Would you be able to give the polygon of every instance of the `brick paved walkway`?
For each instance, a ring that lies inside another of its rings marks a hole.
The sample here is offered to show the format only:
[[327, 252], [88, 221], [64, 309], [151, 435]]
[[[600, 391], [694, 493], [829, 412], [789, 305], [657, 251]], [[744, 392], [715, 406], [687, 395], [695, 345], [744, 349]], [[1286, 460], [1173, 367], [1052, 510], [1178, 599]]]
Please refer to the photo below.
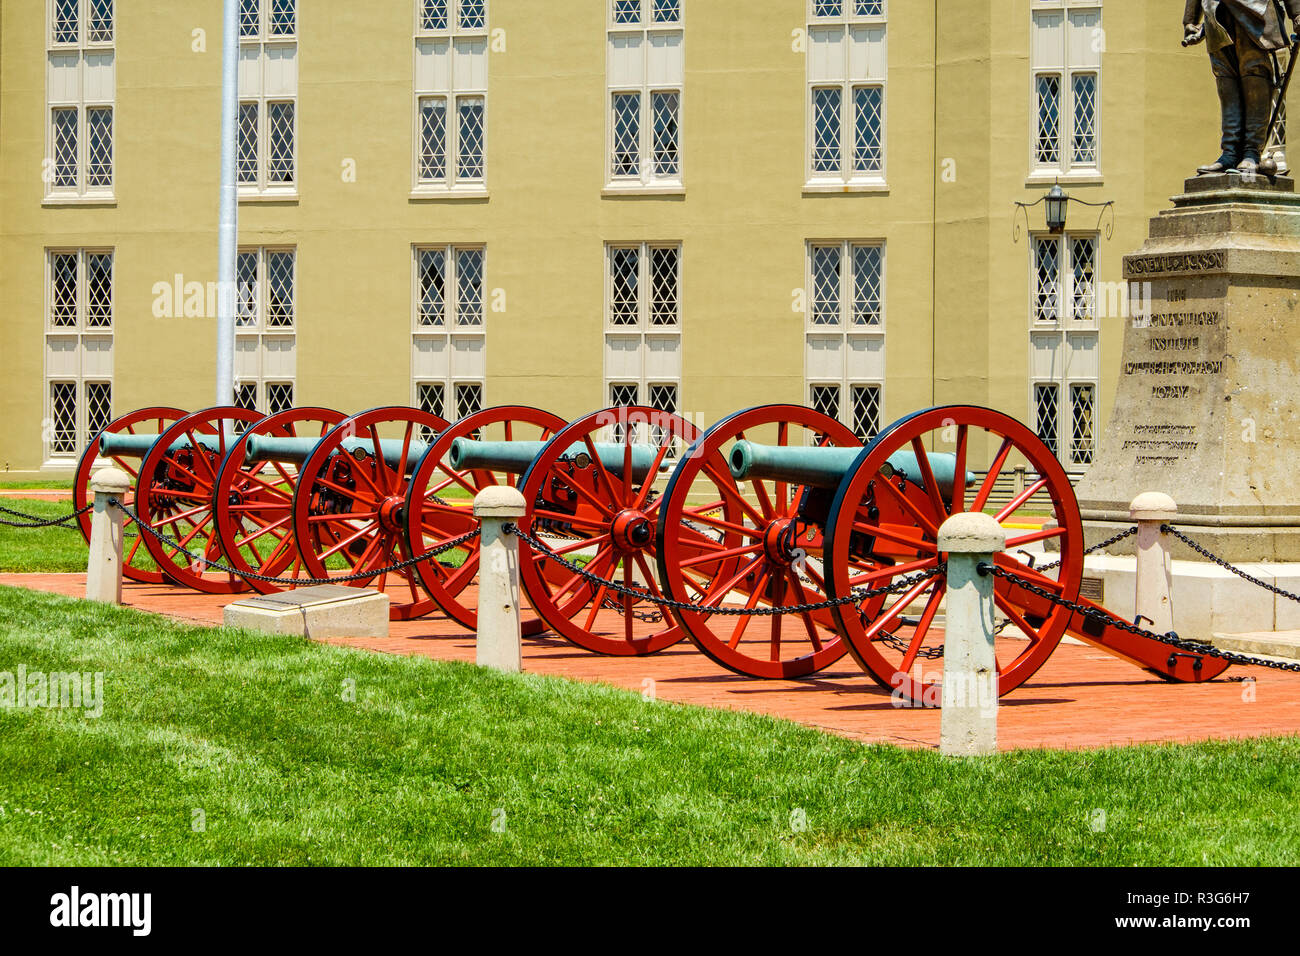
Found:
[[[1085, 748], [1141, 742], [1197, 740], [1300, 733], [1300, 675], [1255, 668], [1231, 668], [1225, 676], [1255, 675], [1255, 702], [1243, 701], [1243, 684], [1226, 680], [1197, 685], [1167, 684], [1088, 646], [1062, 644], [1038, 674], [1002, 701], [999, 716], [1000, 743], [1004, 750], [1030, 747]], [[590, 654], [557, 639], [524, 641], [524, 667], [531, 672], [602, 682], [641, 692], [652, 682], [658, 698], [705, 706], [751, 710], [794, 720], [854, 739], [916, 747], [937, 748], [940, 723], [939, 711], [894, 708], [890, 695], [864, 676], [850, 657], [810, 680], [777, 682], [748, 679], [719, 668], [686, 642], [653, 657], [609, 658]], [[335, 643], [377, 651], [468, 662], [474, 660], [474, 637], [438, 615], [417, 621], [393, 623], [390, 638], [344, 640]], [[177, 588], [126, 585], [125, 604], [199, 624], [220, 623], [223, 606], [233, 598], [197, 594]], [[0, 575], [0, 583], [75, 596], [84, 595], [84, 575]]]

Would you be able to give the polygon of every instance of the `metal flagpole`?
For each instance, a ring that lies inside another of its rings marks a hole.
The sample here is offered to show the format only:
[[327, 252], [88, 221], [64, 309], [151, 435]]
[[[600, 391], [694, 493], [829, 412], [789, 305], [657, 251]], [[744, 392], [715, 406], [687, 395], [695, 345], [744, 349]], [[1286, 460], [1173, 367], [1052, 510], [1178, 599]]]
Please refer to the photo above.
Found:
[[224, 0], [224, 18], [221, 120], [221, 178], [220, 195], [216, 385], [216, 406], [232, 405], [234, 395], [235, 312], [237, 300], [236, 269], [238, 234], [238, 190], [236, 170], [236, 132], [238, 116], [239, 18], [240, 0]]

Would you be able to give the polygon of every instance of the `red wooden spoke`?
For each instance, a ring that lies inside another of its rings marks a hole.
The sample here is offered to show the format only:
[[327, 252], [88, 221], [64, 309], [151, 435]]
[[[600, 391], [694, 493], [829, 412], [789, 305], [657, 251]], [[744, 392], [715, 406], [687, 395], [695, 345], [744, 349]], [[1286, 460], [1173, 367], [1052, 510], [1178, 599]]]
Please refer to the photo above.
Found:
[[719, 587], [710, 589], [710, 595], [701, 606], [701, 611], [711, 608], [720, 607], [722, 600], [744, 580], [750, 572], [760, 565], [766, 567], [766, 558], [760, 555], [745, 565], [732, 577]]
[[765, 545], [760, 541], [749, 545], [737, 547], [706, 553], [694, 558], [686, 559], [678, 563], [680, 568], [688, 568], [732, 557], [740, 556], [747, 553], [762, 549]]
[[[810, 642], [816, 651], [822, 650], [822, 643], [816, 629], [816, 624], [810, 612], [800, 612], [798, 615], [801, 619], [808, 634]], [[796, 603], [803, 604], [812, 603], [805, 592], [797, 574], [791, 569], [787, 569], [787, 575], [789, 579], [789, 584], [796, 593]]]
[[1043, 488], [1047, 487], [1047, 478], [1040, 478], [1009, 502], [995, 517], [999, 522], [1003, 522]]
[[935, 567], [937, 563], [937, 557], [930, 557], [895, 565], [889, 565], [849, 577], [847, 581], [852, 588], [856, 589], [871, 585], [872, 583], [894, 577], [903, 577], [919, 571]]
[[972, 504], [971, 510], [977, 512], [983, 510], [1013, 446], [1010, 437], [1004, 439]]
[[[775, 614], [770, 617], [770, 629], [769, 660], [774, 663], [781, 661], [781, 637], [784, 615]], [[786, 587], [783, 575], [773, 574], [769, 583], [771, 607], [783, 607]]]
[[[636, 496], [632, 507], [638, 509], [644, 508], [648, 497], [654, 487], [654, 478], [657, 474], [670, 447], [670, 442], [666, 440], [660, 445], [651, 467], [649, 476]], [[661, 503], [661, 499], [654, 502], [654, 507], [658, 507]]]
[[[582, 440], [600, 477], [602, 485], [607, 489], [614, 508], [604, 504], [597, 504], [605, 513], [612, 515], [614, 509], [621, 509], [627, 499], [623, 496], [622, 481], [616, 481], [605, 465], [595, 446], [595, 442], [590, 434], [585, 434]], [[629, 429], [624, 428], [624, 439], [627, 443], [625, 454], [630, 455], [631, 446], [630, 442]], [[599, 499], [582, 488], [581, 494], [595, 505]], [[565, 475], [561, 477], [575, 490], [579, 490], [577, 485], [571, 484]]]
[[1007, 549], [1018, 547], [1026, 544], [1049, 539], [1062, 537], [1065, 533], [1064, 529], [1058, 527], [1053, 529], [1046, 529], [1007, 539], [1006, 544]]
[[1014, 626], [1021, 631], [1028, 639], [1031, 646], [1040, 642], [1043, 636], [1040, 628], [1035, 627], [1029, 623], [1016, 607], [994, 590], [995, 605], [1005, 613], [1011, 620]]
[[964, 511], [965, 482], [968, 435], [968, 426], [962, 423], [958, 428], [956, 455], [952, 496], [951, 514], [956, 514]]
[[904, 592], [902, 596], [875, 618], [865, 632], [868, 640], [874, 640], [881, 630], [899, 616], [923, 591], [932, 586], [932, 582], [929, 578], [917, 582]]
[[[766, 587], [770, 571], [764, 568], [744, 605], [744, 610], [754, 610], [758, 603]], [[742, 637], [752, 617], [748, 615], [740, 615], [727, 646], [733, 650], [737, 649]]]
[[855, 529], [874, 537], [884, 538], [888, 540], [906, 545], [920, 551], [931, 553], [937, 553], [937, 543], [933, 541], [928, 541], [922, 538], [910, 536], [879, 525], [870, 524], [862, 521], [854, 521]]
[[875, 487], [885, 489], [893, 500], [919, 525], [924, 534], [937, 539], [938, 527], [934, 520], [919, 509], [908, 496], [895, 487], [891, 479], [882, 479], [876, 483]]
[[924, 640], [927, 634], [944, 596], [944, 590], [941, 586], [935, 585], [927, 602], [902, 661], [899, 670], [905, 673], [910, 672], [920, 649], [924, 644]]
[[[606, 517], [612, 519], [614, 513], [607, 503], [602, 501], [590, 491], [573, 480], [561, 469], [555, 469], [553, 475], [573, 491], [587, 503], [596, 509]], [[607, 471], [603, 474], [608, 475]]]
[[939, 517], [939, 525], [949, 514], [948, 509], [944, 503], [929, 461], [929, 455], [920, 436], [913, 438], [911, 444], [914, 451], [925, 487], [926, 492], [934, 509], [934, 513]]

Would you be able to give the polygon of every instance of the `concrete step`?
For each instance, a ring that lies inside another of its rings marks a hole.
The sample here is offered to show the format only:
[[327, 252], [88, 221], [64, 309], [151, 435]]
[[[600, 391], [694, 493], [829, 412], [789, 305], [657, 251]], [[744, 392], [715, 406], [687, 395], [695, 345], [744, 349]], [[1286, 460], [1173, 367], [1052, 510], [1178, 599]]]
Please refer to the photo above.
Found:
[[1288, 631], [1231, 633], [1214, 633], [1212, 643], [1220, 649], [1234, 652], [1287, 660], [1300, 660], [1300, 630]]

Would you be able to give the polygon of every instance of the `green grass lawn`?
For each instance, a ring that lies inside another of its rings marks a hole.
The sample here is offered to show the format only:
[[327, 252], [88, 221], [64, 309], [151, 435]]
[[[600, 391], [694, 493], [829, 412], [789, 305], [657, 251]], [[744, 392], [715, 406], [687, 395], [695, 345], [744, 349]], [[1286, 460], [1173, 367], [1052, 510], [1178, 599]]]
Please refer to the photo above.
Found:
[[[928, 752], [862, 745], [767, 717], [676, 706], [615, 689], [529, 675], [509, 677], [471, 667], [181, 625], [132, 611], [0, 587], [0, 670], [104, 672], [104, 712], [0, 708], [0, 865], [203, 864], [1297, 864], [1300, 854], [1295, 808], [1300, 804], [1300, 738], [1081, 752], [1022, 752], [971, 763]], [[1096, 810], [1105, 810], [1105, 829], [1093, 830]]]
[[70, 490], [73, 486], [73, 478], [42, 478], [34, 480], [14, 481], [0, 481], [0, 490]]
[[[0, 572], [82, 572], [86, 571], [88, 552], [86, 543], [79, 529], [60, 526], [35, 529], [24, 529], [0, 526]], [[71, 502], [52, 502], [29, 499], [0, 498], [0, 506], [48, 519], [70, 514], [74, 510]], [[16, 521], [27, 520], [0, 512], [0, 519]]]

